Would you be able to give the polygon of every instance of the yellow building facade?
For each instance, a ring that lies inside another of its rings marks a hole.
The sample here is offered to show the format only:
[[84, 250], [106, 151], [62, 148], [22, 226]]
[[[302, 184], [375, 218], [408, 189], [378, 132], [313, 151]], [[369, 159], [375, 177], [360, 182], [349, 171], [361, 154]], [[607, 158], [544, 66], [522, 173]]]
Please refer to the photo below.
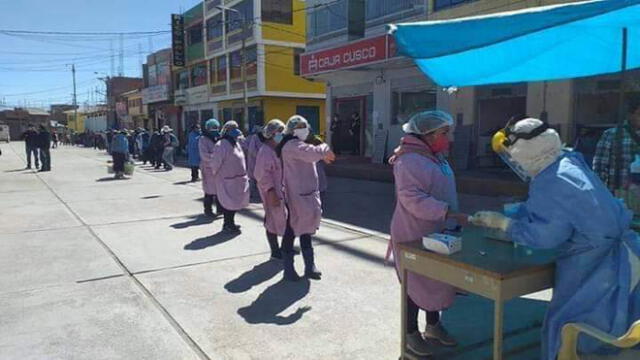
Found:
[[85, 119], [86, 117], [84, 113], [80, 111], [77, 112], [77, 119], [74, 110], [65, 111], [67, 119], [67, 128], [77, 133], [83, 133], [85, 130]]
[[[246, 83], [248, 103], [248, 124], [240, 124], [246, 130], [275, 118], [285, 121], [294, 114], [305, 116], [316, 132], [322, 134], [325, 130], [325, 84], [305, 79], [299, 75], [299, 55], [303, 53], [306, 45], [306, 18], [304, 1], [292, 0], [290, 9], [283, 9], [281, 1], [257, 0], [232, 0], [224, 2], [224, 6], [242, 12], [247, 19], [254, 19], [246, 34]], [[222, 11], [215, 0], [202, 3], [202, 24], [193, 21], [186, 30], [188, 45], [199, 27], [202, 26], [204, 54], [202, 59], [197, 55], [187, 58], [187, 67], [178, 69], [174, 76], [179, 82], [176, 93], [182, 104], [185, 129], [197, 121], [203, 122], [212, 116], [223, 122], [233, 120], [242, 123], [244, 118], [244, 82], [242, 76], [242, 28], [233, 11]]]

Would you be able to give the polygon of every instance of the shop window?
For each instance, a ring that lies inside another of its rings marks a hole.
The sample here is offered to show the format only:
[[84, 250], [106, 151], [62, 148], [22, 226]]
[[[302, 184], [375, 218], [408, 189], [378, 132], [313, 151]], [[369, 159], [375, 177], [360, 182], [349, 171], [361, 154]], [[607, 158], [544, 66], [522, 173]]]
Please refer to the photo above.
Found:
[[180, 72], [176, 75], [176, 79], [177, 89], [185, 89], [189, 88], [189, 72], [186, 70]]
[[213, 59], [209, 61], [209, 67], [210, 81], [211, 83], [215, 83], [217, 82], [216, 77], [217, 74], [216, 69], [216, 59]]
[[302, 49], [295, 48], [294, 51], [294, 75], [300, 75], [300, 57], [303, 52], [304, 54], [304, 50]]
[[200, 113], [200, 119], [201, 127], [204, 128], [204, 123], [208, 120], [214, 117], [213, 112], [213, 110], [201, 110]]
[[196, 65], [191, 68], [191, 83], [193, 87], [199, 86], [203, 85], [207, 83], [207, 67], [206, 63], [201, 63]]
[[406, 122], [408, 116], [417, 111], [426, 110], [432, 110], [436, 108], [436, 90], [431, 89], [427, 90], [398, 92], [393, 92], [392, 97], [393, 107], [392, 124], [400, 124]]
[[366, 20], [369, 21], [392, 15], [397, 13], [415, 9], [416, 8], [424, 6], [424, 0], [396, 0], [392, 1], [386, 0], [365, 0], [365, 6]]
[[203, 23], [198, 23], [187, 30], [188, 41], [188, 45], [192, 45], [200, 43], [203, 41], [202, 24]]
[[223, 25], [222, 14], [220, 13], [207, 20], [207, 40], [217, 39], [223, 36]]
[[434, 11], [438, 11], [441, 10], [460, 5], [466, 3], [472, 2], [477, 0], [434, 0]]
[[285, 24], [293, 24], [292, 13], [292, 0], [262, 0], [262, 20], [264, 21]]
[[230, 54], [230, 77], [232, 81], [236, 80], [241, 78], [241, 70], [242, 62], [241, 49]]
[[[225, 25], [227, 33], [241, 30], [243, 25], [242, 22], [243, 17], [234, 11], [227, 11], [226, 16], [227, 16]], [[244, 19], [250, 24], [254, 22], [253, 0], [246, 0], [232, 7], [234, 9], [238, 11], [244, 15]]]
[[249, 128], [250, 130], [254, 128], [254, 126], [258, 125], [262, 126], [264, 123], [264, 113], [262, 109], [262, 108], [256, 106], [252, 106], [248, 108], [249, 118]]

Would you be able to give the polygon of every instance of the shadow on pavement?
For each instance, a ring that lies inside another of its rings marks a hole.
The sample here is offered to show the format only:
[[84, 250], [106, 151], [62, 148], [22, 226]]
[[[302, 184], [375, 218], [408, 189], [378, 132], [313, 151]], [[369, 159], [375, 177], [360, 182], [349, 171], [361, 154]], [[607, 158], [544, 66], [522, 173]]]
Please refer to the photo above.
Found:
[[116, 179], [115, 177], [111, 176], [109, 177], [105, 177], [97, 179], [96, 182], [103, 182], [116, 181], [120, 181], [129, 180], [132, 178], [124, 177], [126, 178]]
[[290, 325], [301, 319], [305, 312], [312, 310], [310, 306], [300, 307], [294, 312], [286, 316], [278, 315], [303, 298], [308, 294], [310, 288], [310, 284], [309, 280], [304, 278], [296, 282], [290, 282], [283, 279], [268, 288], [249, 306], [238, 309], [238, 314], [244, 318], [247, 323], [254, 324], [263, 324]]
[[231, 293], [241, 293], [249, 290], [254, 286], [258, 285], [272, 278], [282, 270], [282, 265], [281, 261], [273, 260], [269, 260], [257, 265], [256, 265], [250, 270], [244, 273], [237, 278], [229, 282], [223, 287]]
[[22, 169], [6, 170], [3, 172], [7, 173], [21, 172], [26, 171], [31, 171], [31, 169], [21, 168]]
[[211, 217], [206, 216], [202, 214], [198, 214], [200, 215], [193, 215], [189, 217], [191, 220], [174, 224], [171, 225], [172, 228], [178, 229], [182, 229], [194, 226], [209, 224], [213, 223], [215, 219]]
[[208, 247], [216, 246], [228, 241], [240, 235], [240, 233], [230, 233], [221, 231], [213, 235], [197, 239], [188, 244], [184, 246], [184, 250], [200, 250], [204, 249]]
[[193, 183], [195, 183], [189, 180], [186, 181], [181, 181], [173, 183], [173, 185], [187, 185]]

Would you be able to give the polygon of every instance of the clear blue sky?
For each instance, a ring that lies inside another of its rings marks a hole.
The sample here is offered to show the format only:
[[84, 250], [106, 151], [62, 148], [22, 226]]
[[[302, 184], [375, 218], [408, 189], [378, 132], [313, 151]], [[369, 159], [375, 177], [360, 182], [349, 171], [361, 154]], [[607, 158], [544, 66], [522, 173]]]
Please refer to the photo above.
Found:
[[[104, 85], [93, 72], [99, 72], [103, 76], [111, 73], [110, 46], [112, 41], [116, 57], [114, 61], [116, 74], [119, 66], [118, 52], [120, 47], [118, 35], [81, 37], [57, 35], [53, 37], [38, 35], [5, 35], [1, 31], [8, 30], [75, 32], [140, 32], [170, 30], [170, 14], [185, 11], [197, 4], [197, 0], [30, 0], [0, 0], [0, 101], [9, 106], [22, 105], [25, 100], [33, 107], [47, 106], [51, 103], [71, 103], [72, 85], [71, 68], [65, 64], [76, 63], [76, 76], [79, 105], [101, 96], [87, 94], [98, 88], [100, 92], [104, 92]], [[144, 62], [151, 46], [154, 51], [171, 46], [170, 33], [151, 36], [151, 45], [148, 36], [128, 36], [124, 38], [124, 76], [141, 76], [140, 59]]]

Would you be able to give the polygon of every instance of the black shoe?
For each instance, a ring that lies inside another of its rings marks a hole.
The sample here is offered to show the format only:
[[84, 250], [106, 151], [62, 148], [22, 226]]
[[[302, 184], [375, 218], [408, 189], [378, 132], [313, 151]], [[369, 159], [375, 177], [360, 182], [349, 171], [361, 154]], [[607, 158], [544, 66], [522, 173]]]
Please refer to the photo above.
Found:
[[31, 166], [30, 165], [26, 167], [25, 170], [30, 169], [31, 169]]
[[204, 211], [204, 215], [208, 217], [214, 217], [216, 216], [211, 209], [205, 209]]
[[302, 254], [305, 266], [305, 277], [310, 279], [317, 280], [321, 280], [322, 273], [316, 268], [314, 261], [314, 253], [313, 248], [302, 249]]
[[406, 335], [406, 345], [408, 350], [415, 354], [419, 356], [423, 356], [427, 357], [432, 355], [432, 352], [428, 342], [423, 339], [422, 335], [418, 332], [414, 332], [414, 333]]
[[294, 256], [292, 252], [287, 252], [282, 252], [283, 260], [283, 277], [286, 281], [290, 281], [294, 282], [300, 280], [300, 276], [296, 273], [294, 265]]
[[200, 179], [197, 178], [191, 178], [191, 182], [196, 182]]
[[270, 258], [272, 260], [282, 260], [283, 258], [283, 256], [280, 250], [276, 251], [272, 251]]
[[240, 227], [236, 225], [230, 224], [228, 224], [223, 226], [223, 231], [227, 233], [241, 233]]

